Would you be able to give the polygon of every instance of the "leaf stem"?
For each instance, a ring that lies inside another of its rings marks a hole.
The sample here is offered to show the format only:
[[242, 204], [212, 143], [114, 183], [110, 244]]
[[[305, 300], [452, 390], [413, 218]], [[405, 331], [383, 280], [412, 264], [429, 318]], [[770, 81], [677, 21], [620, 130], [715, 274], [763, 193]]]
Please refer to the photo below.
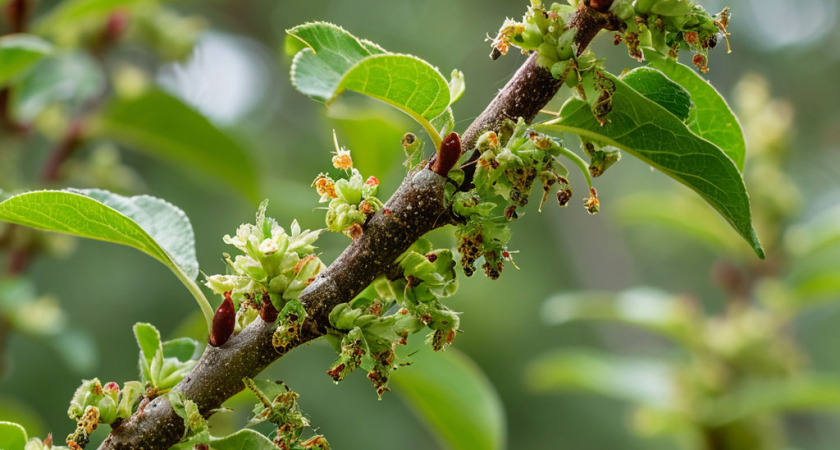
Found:
[[187, 288], [196, 300], [205, 318], [208, 333], [211, 331], [214, 314], [214, 310], [206, 297], [194, 280], [189, 279], [180, 269], [174, 271], [176, 275]]
[[579, 167], [585, 178], [587, 182], [590, 189], [592, 188], [591, 176], [589, 172], [589, 166], [579, 155], [564, 147], [561, 147], [560, 153]]

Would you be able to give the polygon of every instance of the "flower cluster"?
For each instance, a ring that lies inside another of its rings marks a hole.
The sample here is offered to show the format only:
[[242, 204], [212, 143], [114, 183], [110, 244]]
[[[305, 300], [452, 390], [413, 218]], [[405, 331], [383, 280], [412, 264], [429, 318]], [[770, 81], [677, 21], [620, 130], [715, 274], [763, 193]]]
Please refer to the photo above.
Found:
[[[273, 423], [277, 428], [274, 443], [279, 448], [285, 450], [329, 450], [330, 446], [324, 436], [316, 435], [304, 441], [301, 436], [305, 428], [310, 426], [309, 421], [303, 414], [297, 402], [299, 395], [280, 382], [272, 383], [245, 378], [243, 381], [246, 386], [261, 401], [254, 407], [254, 416], [250, 421], [248, 426], [266, 422]], [[257, 383], [262, 384], [262, 390]]]
[[[224, 242], [234, 246], [244, 253], [232, 260], [230, 255], [225, 255], [231, 274], [207, 277], [206, 285], [219, 295], [227, 294], [239, 308], [237, 315], [237, 327], [241, 329], [257, 317], [258, 307], [268, 300], [277, 311], [302, 308], [296, 299], [301, 293], [325, 267], [315, 253], [314, 243], [322, 231], [302, 230], [297, 221], [293, 221], [289, 233], [274, 220], [265, 216], [267, 200], [259, 206], [255, 224], [242, 224], [234, 236], [225, 235]], [[290, 302], [295, 305], [287, 307]]]
[[[458, 240], [462, 267], [468, 277], [475, 272], [474, 263], [483, 256], [485, 262], [483, 268], [489, 278], [496, 279], [500, 276], [505, 261], [512, 261], [507, 245], [511, 235], [509, 224], [520, 216], [516, 209], [525, 207], [529, 202], [534, 183], [539, 180], [543, 189], [540, 210], [556, 186], [558, 203], [561, 207], [567, 205], [572, 195], [567, 168], [557, 159], [561, 156], [568, 158], [580, 168], [588, 181], [590, 172], [602, 173], [620, 157], [618, 153], [606, 147], [602, 149], [591, 143], [589, 152], [592, 162], [588, 165], [578, 156], [564, 147], [561, 140], [537, 132], [521, 120], [516, 124], [509, 122], [503, 126], [499, 135], [492, 131], [484, 134], [478, 139], [477, 148], [481, 154], [476, 164], [473, 189], [466, 192], [452, 192], [449, 198], [453, 215], [459, 223], [456, 233]], [[586, 209], [591, 214], [597, 213], [600, 205], [595, 189], [590, 189], [591, 196], [583, 201]]]
[[[615, 43], [625, 42], [632, 57], [643, 61], [642, 46], [649, 47], [663, 54], [676, 58], [681, 47], [686, 47], [695, 53], [694, 64], [703, 72], [708, 71], [708, 50], [715, 47], [720, 36], [728, 40], [729, 9], [725, 9], [718, 15], [713, 16], [693, 0], [615, 0], [607, 11], [598, 12], [591, 10], [593, 14], [601, 14], [600, 20], [610, 24], [608, 28], [617, 32]], [[554, 3], [547, 9], [540, 0], [532, 0], [530, 8], [520, 22], [508, 18], [503, 24], [496, 38], [492, 40], [493, 58], [506, 54], [512, 44], [525, 52], [538, 51], [537, 63], [541, 66], [550, 69], [555, 76], [562, 79], [577, 63], [577, 57], [581, 52], [579, 47], [589, 43], [581, 34], [588, 30], [576, 30], [572, 25], [577, 9], [573, 6]]]
[[327, 230], [342, 233], [352, 238], [356, 238], [362, 234], [362, 227], [369, 217], [383, 206], [381, 201], [376, 197], [379, 185], [378, 179], [372, 176], [365, 180], [357, 169], [353, 165], [349, 150], [339, 147], [336, 140], [336, 155], [332, 158], [333, 166], [337, 169], [344, 171], [347, 177], [336, 180], [325, 173], [319, 174], [312, 184], [320, 196], [320, 203], [329, 202], [326, 218]]
[[422, 238], [397, 260], [394, 271], [375, 280], [373, 284], [350, 303], [338, 305], [330, 314], [331, 329], [328, 336], [339, 357], [327, 373], [337, 382], [359, 367], [368, 372], [368, 376], [380, 396], [387, 390], [391, 371], [398, 365], [396, 347], [407, 343], [408, 336], [418, 332], [427, 327], [432, 330], [428, 340], [435, 350], [441, 350], [452, 342], [459, 329], [459, 316], [442, 304], [440, 299], [454, 294], [457, 289], [454, 257], [450, 250], [443, 249], [433, 250], [430, 242]]

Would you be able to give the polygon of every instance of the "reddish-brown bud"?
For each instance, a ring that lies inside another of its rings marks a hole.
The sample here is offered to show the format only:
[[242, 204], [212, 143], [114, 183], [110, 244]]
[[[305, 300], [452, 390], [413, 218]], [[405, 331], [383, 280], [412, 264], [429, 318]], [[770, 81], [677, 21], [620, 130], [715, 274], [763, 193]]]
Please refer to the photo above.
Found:
[[263, 296], [263, 303], [259, 314], [262, 320], [267, 323], [271, 323], [275, 322], [279, 314], [270, 299], [266, 299], [267, 296]]
[[612, 5], [613, 0], [590, 0], [589, 6], [594, 9], [598, 10], [599, 12], [606, 13]]
[[436, 157], [430, 168], [432, 171], [442, 176], [446, 176], [452, 168], [453, 168], [460, 158], [462, 149], [459, 135], [455, 132], [452, 132], [444, 138]]
[[234, 332], [236, 313], [231, 297], [231, 291], [225, 292], [225, 299], [216, 311], [213, 320], [212, 328], [209, 339], [210, 345], [216, 347], [224, 345], [230, 338]]

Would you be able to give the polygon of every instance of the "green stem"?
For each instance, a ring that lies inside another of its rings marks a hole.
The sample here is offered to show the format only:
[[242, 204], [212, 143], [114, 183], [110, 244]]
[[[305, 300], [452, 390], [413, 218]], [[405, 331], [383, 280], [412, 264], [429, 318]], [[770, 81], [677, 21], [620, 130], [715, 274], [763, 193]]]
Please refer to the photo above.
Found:
[[174, 271], [177, 276], [188, 289], [196, 300], [203, 314], [206, 321], [208, 334], [212, 328], [212, 324], [214, 315], [214, 310], [206, 297], [194, 280], [189, 279], [181, 270]]
[[588, 164], [577, 154], [563, 147], [561, 147], [560, 153], [579, 167], [585, 178], [587, 182], [590, 189], [592, 188], [592, 184], [591, 177], [589, 171]]

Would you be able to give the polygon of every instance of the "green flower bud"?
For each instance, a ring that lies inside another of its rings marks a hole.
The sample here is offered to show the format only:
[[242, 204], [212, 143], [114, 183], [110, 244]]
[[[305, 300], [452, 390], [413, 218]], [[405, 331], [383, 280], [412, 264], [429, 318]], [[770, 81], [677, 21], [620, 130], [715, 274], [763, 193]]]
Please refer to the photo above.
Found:
[[627, 21], [636, 15], [632, 0], [614, 0], [613, 4], [611, 8], [613, 14], [622, 20]]
[[[522, 33], [514, 36], [512, 42], [515, 45], [526, 51], [534, 50], [541, 46], [543, 42], [543, 33], [538, 25], [534, 23], [526, 23]], [[539, 16], [543, 17], [540, 13]]]
[[574, 50], [573, 46], [576, 33], [576, 29], [568, 29], [563, 32], [563, 34], [559, 37], [556, 48], [557, 59], [561, 61], [570, 59], [574, 54]]
[[695, 5], [693, 0], [657, 0], [650, 9], [651, 13], [664, 16], [685, 16], [691, 12]]
[[646, 14], [650, 12], [653, 7], [659, 0], [636, 0], [635, 5], [635, 11], [639, 14]]
[[119, 402], [117, 408], [117, 417], [121, 419], [126, 419], [132, 415], [134, 411], [134, 408], [143, 396], [145, 390], [142, 384], [138, 381], [129, 381], [124, 384], [119, 396]]
[[554, 78], [562, 80], [566, 77], [572, 67], [570, 60], [564, 60], [556, 63], [551, 66], [551, 73]]

